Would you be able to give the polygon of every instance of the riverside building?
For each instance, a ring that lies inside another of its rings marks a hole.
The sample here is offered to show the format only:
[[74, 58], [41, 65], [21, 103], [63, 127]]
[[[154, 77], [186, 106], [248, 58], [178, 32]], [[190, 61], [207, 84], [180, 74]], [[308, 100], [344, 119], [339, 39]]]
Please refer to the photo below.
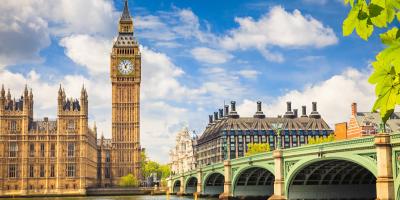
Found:
[[[308, 143], [309, 138], [314, 137], [326, 137], [333, 132], [327, 123], [323, 119], [317, 110], [317, 102], [312, 102], [312, 111], [308, 116], [306, 110], [306, 106], [302, 106], [302, 112], [299, 117], [298, 110], [291, 108], [291, 102], [287, 102], [287, 110], [283, 116], [273, 117], [266, 117], [262, 110], [262, 106], [261, 102], [257, 102], [257, 109], [253, 117], [240, 117], [236, 110], [236, 103], [232, 100], [230, 109], [227, 105], [222, 109], [209, 116], [209, 122], [204, 132], [197, 141], [196, 150], [196, 156], [198, 165], [203, 166], [215, 163], [222, 162], [223, 160], [239, 158], [244, 156], [250, 143], [268, 143], [271, 149], [275, 149], [277, 144], [277, 138], [281, 137], [282, 144], [282, 148], [288, 148], [300, 146]], [[273, 129], [273, 123], [281, 123], [282, 125], [280, 136]]]
[[191, 136], [188, 129], [184, 127], [184, 129], [178, 132], [176, 136], [176, 144], [174, 148], [170, 150], [170, 162], [171, 170], [172, 174], [182, 174], [182, 173], [196, 169], [195, 147], [197, 138]]

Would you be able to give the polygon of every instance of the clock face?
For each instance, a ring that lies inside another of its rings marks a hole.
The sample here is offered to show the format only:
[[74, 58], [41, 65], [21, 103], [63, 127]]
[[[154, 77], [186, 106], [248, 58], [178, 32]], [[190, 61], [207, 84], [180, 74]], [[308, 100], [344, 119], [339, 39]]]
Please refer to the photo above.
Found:
[[133, 72], [134, 68], [134, 67], [133, 63], [129, 60], [123, 60], [119, 63], [118, 68], [119, 72], [124, 75], [127, 75]]

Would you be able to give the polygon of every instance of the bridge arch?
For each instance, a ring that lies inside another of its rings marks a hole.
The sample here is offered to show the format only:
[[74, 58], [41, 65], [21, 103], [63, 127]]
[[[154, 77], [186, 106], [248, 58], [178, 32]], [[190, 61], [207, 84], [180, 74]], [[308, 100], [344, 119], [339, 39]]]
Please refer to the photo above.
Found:
[[238, 172], [233, 175], [232, 182], [232, 188], [233, 196], [238, 197], [261, 197], [265, 198], [265, 199], [273, 194], [274, 175], [273, 171], [274, 171], [272, 166], [268, 165], [263, 166], [259, 165], [253, 165], [247, 166], [242, 168], [238, 170]]
[[[347, 199], [351, 198], [372, 199], [376, 198], [376, 176], [377, 172], [376, 165], [373, 161], [361, 156], [355, 155], [348, 155], [346, 156], [335, 156], [320, 158], [310, 158], [297, 162], [286, 175], [285, 189], [288, 199], [293, 198], [306, 199], [325, 198], [329, 199], [332, 198]], [[353, 191], [364, 191], [362, 192], [355, 192]]]
[[173, 184], [173, 189], [172, 193], [176, 193], [180, 192], [180, 190], [181, 184], [182, 184], [180, 180], [175, 180]]
[[204, 179], [203, 186], [203, 190], [202, 190], [204, 195], [216, 196], [224, 192], [224, 181], [225, 179], [223, 174], [219, 172], [213, 172], [208, 174], [207, 174]]
[[192, 176], [188, 177], [190, 178], [187, 178], [185, 186], [185, 194], [192, 194], [196, 192], [197, 190], [197, 185], [198, 181], [196, 177]]

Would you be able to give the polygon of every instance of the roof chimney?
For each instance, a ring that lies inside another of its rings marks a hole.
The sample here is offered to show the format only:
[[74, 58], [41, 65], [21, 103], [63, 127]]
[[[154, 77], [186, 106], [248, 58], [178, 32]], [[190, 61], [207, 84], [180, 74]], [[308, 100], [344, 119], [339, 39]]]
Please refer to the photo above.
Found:
[[357, 114], [357, 103], [353, 102], [351, 105], [351, 112], [352, 116], [356, 116]]
[[306, 107], [304, 104], [302, 107], [302, 113], [301, 117], [307, 117], [306, 111]]
[[252, 117], [257, 118], [265, 118], [265, 116], [263, 112], [262, 111], [262, 105], [261, 101], [257, 101], [257, 110], [254, 116]]
[[239, 118], [239, 116], [237, 112], [236, 111], [236, 103], [235, 101], [231, 101], [231, 110], [229, 114], [229, 117], [234, 118]]
[[213, 122], [213, 116], [211, 115], [209, 115], [209, 124], [212, 124]]
[[217, 121], [218, 119], [218, 112], [214, 112], [214, 121]]
[[230, 106], [226, 105], [224, 107], [224, 115], [225, 117], [229, 115], [229, 107]]
[[312, 111], [309, 117], [312, 118], [321, 118], [321, 117], [317, 110], [317, 102], [312, 102]]
[[219, 109], [219, 119], [222, 119], [223, 117], [223, 109]]
[[298, 109], [294, 109], [293, 111], [294, 113], [294, 117], [297, 118], [298, 116]]
[[294, 118], [295, 117], [294, 114], [291, 109], [291, 103], [289, 100], [287, 103], [287, 110], [285, 114], [284, 115], [285, 118]]

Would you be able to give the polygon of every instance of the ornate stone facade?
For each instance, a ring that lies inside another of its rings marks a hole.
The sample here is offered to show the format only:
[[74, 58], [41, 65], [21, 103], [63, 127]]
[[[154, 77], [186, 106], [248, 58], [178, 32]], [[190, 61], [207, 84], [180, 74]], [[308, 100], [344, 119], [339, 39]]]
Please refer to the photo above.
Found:
[[60, 87], [58, 94], [58, 99], [57, 120], [51, 120], [45, 118], [42, 120], [33, 120], [33, 96], [32, 89], [29, 93], [27, 87], [19, 100], [12, 100], [9, 90], [6, 97], [4, 87], [2, 87], [0, 97], [0, 196], [15, 195], [38, 195], [61, 194], [85, 194], [87, 187], [94, 186], [96, 182], [97, 163], [96, 128], [90, 129], [88, 126], [88, 96], [85, 88], [82, 88], [80, 99], [70, 99], [66, 98], [65, 91]]
[[112, 86], [112, 154], [111, 159], [113, 164], [111, 177], [115, 183], [118, 183], [120, 177], [124, 176], [130, 173], [139, 179], [140, 177], [140, 158], [141, 154], [140, 137], [140, 94], [141, 72], [141, 55], [138, 44], [134, 36], [134, 31], [133, 20], [129, 12], [127, 1], [125, 1], [124, 9], [121, 17], [119, 23], [118, 35], [114, 43], [111, 54], [110, 75]]
[[189, 132], [187, 128], [184, 128], [183, 130], [177, 133], [176, 140], [176, 144], [174, 148], [170, 151], [170, 160], [171, 170], [173, 174], [179, 174], [196, 169], [195, 147], [196, 143], [196, 137], [191, 137]]

